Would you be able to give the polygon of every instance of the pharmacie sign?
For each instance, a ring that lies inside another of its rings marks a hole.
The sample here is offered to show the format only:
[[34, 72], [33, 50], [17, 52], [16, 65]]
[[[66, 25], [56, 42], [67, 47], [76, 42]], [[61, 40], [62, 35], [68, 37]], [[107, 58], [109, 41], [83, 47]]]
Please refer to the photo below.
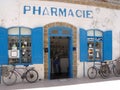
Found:
[[66, 8], [58, 7], [54, 7], [40, 6], [36, 6], [24, 5], [23, 8], [23, 14], [26, 15], [32, 14], [33, 15], [48, 16], [64, 17], [70, 17], [85, 18], [91, 18], [89, 19], [93, 18], [93, 11], [92, 10], [88, 10], [76, 9], [68, 8], [70, 9]]

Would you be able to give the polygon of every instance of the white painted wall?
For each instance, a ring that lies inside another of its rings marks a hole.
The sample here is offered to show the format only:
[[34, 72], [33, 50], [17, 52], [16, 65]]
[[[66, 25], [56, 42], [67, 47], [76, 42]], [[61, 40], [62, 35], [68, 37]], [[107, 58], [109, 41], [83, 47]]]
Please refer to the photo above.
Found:
[[[35, 27], [43, 26], [50, 23], [55, 22], [64, 22], [69, 23], [75, 26], [79, 31], [79, 28], [83, 28], [87, 30], [88, 29], [96, 29], [94, 28], [100, 29], [104, 31], [108, 30], [112, 30], [113, 32], [113, 60], [118, 57], [120, 56], [120, 31], [119, 26], [120, 16], [120, 10], [111, 9], [98, 7], [94, 6], [81, 5], [75, 4], [70, 4], [59, 2], [40, 1], [36, 0], [35, 1], [31, 0], [0, 0], [0, 26], [8, 28], [10, 27], [17, 26], [22, 26], [34, 28]], [[70, 8], [74, 10], [75, 9], [79, 9], [84, 10], [88, 9], [93, 11], [93, 18], [91, 19], [84, 18], [70, 17], [63, 17], [49, 16], [33, 15], [30, 13], [25, 15], [24, 13], [23, 15], [23, 6], [26, 5], [36, 6], [49, 7], [47, 8], [54, 6], [54, 7], [58, 7], [70, 9]], [[78, 30], [77, 41], [77, 61], [78, 69], [77, 77], [79, 77], [79, 78], [83, 76], [83, 63], [81, 63], [79, 59], [80, 59], [79, 54], [79, 32]], [[37, 70], [39, 70], [39, 74], [42, 79], [44, 78], [44, 65], [34, 65]], [[85, 66], [86, 70], [85, 71], [87, 72], [88, 67], [92, 66], [91, 65], [91, 63], [85, 63], [86, 67]]]

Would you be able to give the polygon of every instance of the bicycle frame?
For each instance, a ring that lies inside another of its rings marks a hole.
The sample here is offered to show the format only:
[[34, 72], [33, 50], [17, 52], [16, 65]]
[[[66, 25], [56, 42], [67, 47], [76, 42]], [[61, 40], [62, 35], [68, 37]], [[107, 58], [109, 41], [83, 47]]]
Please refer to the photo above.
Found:
[[[17, 68], [16, 67], [12, 70], [16, 75], [21, 77], [21, 79], [24, 79], [25, 77], [22, 76], [24, 75], [24, 73], [26, 73], [27, 72], [27, 68]], [[20, 71], [20, 69], [22, 70], [26, 70], [26, 71], [24, 71], [24, 73], [21, 73], [19, 72]], [[22, 77], [23, 77], [23, 78]]]

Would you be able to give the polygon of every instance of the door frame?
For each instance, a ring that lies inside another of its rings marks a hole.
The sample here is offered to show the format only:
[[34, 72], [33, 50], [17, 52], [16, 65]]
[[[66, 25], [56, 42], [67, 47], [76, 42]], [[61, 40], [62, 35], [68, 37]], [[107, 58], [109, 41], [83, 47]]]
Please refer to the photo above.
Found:
[[[51, 79], [51, 66], [50, 53], [50, 37], [54, 37], [52, 36], [57, 37], [69, 37], [70, 38], [69, 41], [69, 76], [68, 74], [69, 78], [73, 78], [73, 36], [72, 29], [68, 27], [62, 26], [52, 26], [54, 27], [50, 27], [48, 30], [48, 79]], [[56, 30], [56, 33], [50, 33], [54, 30]], [[65, 33], [62, 32], [66, 31], [65, 32]]]

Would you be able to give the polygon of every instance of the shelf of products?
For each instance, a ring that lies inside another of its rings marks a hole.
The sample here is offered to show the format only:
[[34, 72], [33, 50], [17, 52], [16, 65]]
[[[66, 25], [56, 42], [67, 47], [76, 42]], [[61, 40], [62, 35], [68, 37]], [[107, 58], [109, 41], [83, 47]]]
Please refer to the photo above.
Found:
[[9, 55], [9, 64], [19, 63], [19, 40], [18, 36], [9, 36], [8, 39], [8, 47], [9, 51], [8, 49]]
[[30, 63], [31, 61], [31, 38], [28, 36], [22, 36], [21, 39], [21, 62], [24, 63]]
[[51, 50], [50, 54], [51, 52], [51, 57], [54, 57], [56, 53], [59, 54], [60, 57], [63, 58], [68, 58], [68, 49], [69, 49], [68, 45], [68, 41], [69, 39], [65, 37], [51, 37], [50, 40], [51, 38], [50, 47], [50, 52]]

